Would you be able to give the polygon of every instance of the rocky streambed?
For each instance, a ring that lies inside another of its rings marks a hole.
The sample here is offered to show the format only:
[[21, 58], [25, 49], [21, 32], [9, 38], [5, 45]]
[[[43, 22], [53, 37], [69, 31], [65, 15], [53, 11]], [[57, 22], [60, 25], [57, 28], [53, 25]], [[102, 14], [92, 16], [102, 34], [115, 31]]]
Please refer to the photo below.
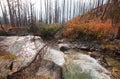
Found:
[[[13, 60], [9, 59], [0, 59], [0, 78], [1, 78], [5, 79], [8, 75], [12, 75], [12, 73], [14, 77], [17, 76], [16, 78], [19, 79], [112, 79], [111, 74], [110, 72], [101, 65], [99, 64], [98, 60], [95, 59], [81, 51], [74, 51], [68, 50], [63, 52], [59, 50], [54, 49], [53, 47], [49, 47], [45, 48], [43, 60], [39, 62], [37, 59], [40, 59], [36, 57], [36, 62], [31, 65], [31, 69], [26, 69], [27, 70], [31, 72], [30, 74], [27, 74], [25, 78], [21, 77], [22, 76], [26, 74], [21, 73], [17, 74], [15, 73], [20, 69], [29, 64], [33, 59], [37, 53], [45, 44], [43, 40], [39, 37], [38, 36], [34, 36], [28, 35], [30, 36], [13, 36], [7, 37], [1, 36], [0, 39], [0, 45], [1, 49], [14, 55], [18, 57], [18, 58]], [[10, 68], [11, 64], [13, 66], [12, 71]], [[10, 77], [12, 77], [12, 76], [7, 77], [10, 79], [15, 79]], [[35, 66], [40, 66], [39, 68]], [[34, 73], [32, 75], [32, 72], [36, 72]], [[32, 70], [32, 69], [36, 69], [34, 70], [36, 71]], [[58, 47], [59, 49], [59, 44]], [[40, 64], [42, 65], [37, 65]], [[0, 53], [2, 53], [1, 51]]]

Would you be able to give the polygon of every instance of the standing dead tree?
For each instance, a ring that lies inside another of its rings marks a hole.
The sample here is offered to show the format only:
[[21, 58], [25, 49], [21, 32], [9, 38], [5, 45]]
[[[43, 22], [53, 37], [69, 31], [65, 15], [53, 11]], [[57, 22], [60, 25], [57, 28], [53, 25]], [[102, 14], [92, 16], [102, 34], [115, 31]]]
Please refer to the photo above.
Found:
[[63, 1], [63, 5], [62, 14], [62, 23], [66, 22], [65, 21], [65, 0]]
[[109, 15], [112, 16], [110, 18], [112, 21], [113, 26], [119, 27], [118, 28], [118, 30], [116, 36], [117, 39], [120, 39], [120, 0], [112, 0], [112, 4], [111, 5], [112, 7]]
[[114, 27], [118, 27], [118, 32], [116, 34], [116, 38], [119, 39], [120, 39], [120, 0], [108, 0], [107, 4], [103, 13], [102, 17], [101, 18], [102, 20], [107, 19], [111, 19], [112, 25]]
[[5, 5], [3, 3], [3, 7], [1, 2], [0, 0], [0, 6], [3, 16], [4, 21], [4, 25], [10, 24], [9, 23], [7, 16], [7, 11]]
[[15, 22], [14, 24], [15, 20], [14, 22], [13, 10], [12, 11], [10, 0], [7, 0], [8, 7], [9, 9], [10, 21], [12, 26], [15, 27]]
[[53, 22], [58, 23], [59, 21], [59, 13], [58, 8], [58, 4], [57, 0], [55, 2], [55, 21]]
[[17, 0], [18, 10], [18, 19], [19, 23], [18, 26], [21, 26], [21, 17], [20, 14], [21, 16], [20, 12], [21, 14], [20, 10], [21, 12], [20, 7], [20, 0]]
[[3, 26], [1, 20], [0, 22], [0, 26], [3, 32], [6, 33], [7, 33]]

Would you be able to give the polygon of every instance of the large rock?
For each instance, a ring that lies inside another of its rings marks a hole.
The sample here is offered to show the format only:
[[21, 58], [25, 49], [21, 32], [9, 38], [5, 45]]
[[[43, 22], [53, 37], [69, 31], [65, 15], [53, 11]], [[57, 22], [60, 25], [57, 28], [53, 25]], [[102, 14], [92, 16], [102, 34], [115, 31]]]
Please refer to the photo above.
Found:
[[69, 56], [67, 59], [69, 60], [65, 67], [64, 68], [64, 75], [65, 79], [111, 79], [109, 75], [106, 75], [110, 73], [104, 68], [94, 59], [87, 55], [81, 54], [77, 54], [75, 55]]
[[[13, 63], [13, 70], [11, 71], [8, 69], [4, 68], [4, 69], [2, 68], [1, 70], [5, 70], [8, 71], [4, 73], [7, 73], [4, 77], [9, 73], [13, 73], [27, 65], [30, 61], [32, 61], [37, 52], [42, 48], [45, 44], [40, 37], [28, 36], [16, 36], [4, 37], [4, 36], [0, 38], [4, 39], [0, 41], [0, 44], [3, 49], [17, 56], [19, 56], [19, 59], [18, 60], [14, 60]], [[52, 48], [48, 47], [44, 53], [45, 53], [44, 57], [42, 57], [46, 60], [42, 61], [40, 68], [39, 68], [37, 73], [36, 74], [35, 79], [43, 79], [47, 78], [52, 79], [62, 79], [62, 70], [61, 66], [63, 66], [65, 62], [64, 58], [64, 54], [61, 52]], [[16, 77], [19, 79], [21, 79], [19, 75], [19, 73], [15, 74], [15, 75], [13, 74], [8, 76], [8, 79], [14, 79]], [[32, 76], [28, 77], [28, 79], [32, 79], [34, 78], [29, 78]], [[21, 76], [23, 75], [21, 72]], [[30, 74], [25, 74], [28, 75]], [[43, 74], [44, 73], [46, 74]]]
[[60, 50], [60, 51], [64, 52], [70, 50], [68, 49], [72, 49], [71, 48], [69, 44], [61, 44], [63, 43], [59, 44], [58, 46]]
[[[26, 64], [32, 60], [36, 54], [45, 44], [40, 37], [34, 36], [36, 37], [32, 36], [12, 36], [10, 37], [4, 37], [6, 38], [2, 41], [0, 41], [0, 43], [5, 50], [12, 53], [13, 54], [18, 56], [21, 57], [21, 61], [22, 61]], [[45, 56], [44, 58], [48, 60], [50, 60], [57, 64], [62, 66], [65, 62], [64, 58], [64, 54], [61, 52], [57, 50], [53, 49], [49, 47], [48, 48], [46, 54], [45, 52]]]
[[41, 64], [41, 66], [36, 74], [38, 77], [41, 77], [42, 75], [43, 79], [46, 79], [43, 77], [47, 77], [47, 79], [63, 79], [63, 72], [62, 74], [63, 70], [62, 72], [62, 67], [61, 67], [54, 63], [50, 61], [44, 60], [43, 60]]
[[[41, 64], [40, 65], [39, 69], [34, 70], [30, 66], [22, 71], [22, 70], [15, 72], [10, 75], [7, 76], [7, 79], [63, 79], [62, 69], [63, 68], [54, 63], [50, 61], [46, 60], [42, 60]], [[36, 73], [32, 73], [35, 71], [36, 71]]]
[[55, 63], [60, 66], [63, 66], [65, 63], [64, 56], [63, 52], [50, 48], [48, 48], [48, 50], [46, 54], [45, 55], [44, 59], [53, 61]]
[[[39, 70], [39, 71], [43, 71], [35, 73], [38, 75], [45, 74], [41, 76], [47, 75], [52, 77], [49, 78], [51, 79], [61, 79], [55, 77], [61, 76], [61, 66], [63, 67], [64, 73], [63, 72], [65, 79], [110, 79], [110, 76], [105, 73], [108, 73], [108, 71], [104, 68], [93, 58], [87, 55], [82, 54], [78, 53], [64, 55], [62, 51], [56, 50], [52, 48], [48, 47], [48, 49], [46, 49], [46, 53], [45, 54], [44, 59], [48, 61], [49, 60], [50, 62], [45, 63], [45, 61], [44, 60], [43, 64]], [[20, 61], [22, 66], [24, 66], [32, 60], [36, 54], [45, 44], [41, 39], [40, 37], [28, 36], [22, 36], [16, 37], [18, 36], [15, 36], [11, 37], [1, 37], [5, 40], [0, 41], [0, 45], [9, 52], [11, 52], [13, 54], [21, 57], [19, 61]], [[48, 72], [44, 72], [46, 71], [48, 71]], [[38, 78], [37, 78], [35, 79], [40, 79]], [[65, 55], [65, 60], [64, 58]], [[66, 58], [66, 63], [65, 61]], [[52, 74], [54, 75], [49, 75]], [[45, 68], [45, 71], [44, 70]]]

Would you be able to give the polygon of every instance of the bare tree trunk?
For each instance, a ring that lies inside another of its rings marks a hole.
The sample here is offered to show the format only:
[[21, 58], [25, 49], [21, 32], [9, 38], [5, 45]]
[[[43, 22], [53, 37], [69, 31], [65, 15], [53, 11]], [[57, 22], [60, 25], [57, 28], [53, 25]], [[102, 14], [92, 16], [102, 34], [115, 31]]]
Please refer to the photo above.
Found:
[[30, 1], [30, 5], [31, 17], [31, 22], [33, 25], [33, 6], [31, 2]]
[[50, 25], [52, 22], [52, 12], [51, 14], [52, 10], [51, 4], [52, 5], [50, 0], [49, 5], [49, 21]]
[[14, 18], [13, 14], [12, 13], [11, 5], [9, 0], [7, 0], [8, 7], [9, 9], [10, 21], [12, 26], [15, 27]]
[[119, 25], [117, 34], [116, 36], [116, 39], [120, 39], [120, 27]]
[[70, 4], [69, 9], [70, 7], [69, 15], [69, 19], [73, 18], [72, 17], [72, 0], [70, 0]]
[[110, 2], [110, 0], [108, 0], [107, 4], [104, 11], [102, 15], [101, 20], [103, 20], [108, 7]]
[[6, 25], [9, 23], [7, 17], [7, 12], [5, 7], [4, 6], [4, 11], [1, 3], [0, 1], [0, 5], [1, 9], [4, 19], [5, 26]]
[[20, 10], [20, 0], [17, 0], [18, 10], [18, 14], [19, 26], [21, 26], [21, 21]]
[[41, 3], [40, 7], [41, 11], [40, 9], [40, 22], [44, 21], [43, 20], [42, 18], [43, 12], [42, 14], [43, 9], [41, 8], [43, 8], [42, 4], [42, 0], [40, 0], [40, 5]]
[[62, 11], [63, 9], [62, 14], [62, 23], [64, 23], [65, 19], [65, 0], [63, 2], [63, 6]]
[[2, 25], [1, 20], [0, 22], [0, 26], [3, 31], [3, 32], [7, 33], [3, 26]]
[[58, 4], [57, 0], [55, 2], [55, 23], [58, 23], [59, 21], [59, 13], [58, 10], [59, 12], [58, 8]]
[[110, 18], [112, 21], [112, 25], [118, 27], [118, 31], [116, 37], [118, 39], [120, 39], [120, 9], [119, 11], [120, 7], [119, 4], [119, 0], [112, 0], [112, 2], [111, 7], [112, 7], [110, 11], [112, 12], [110, 13], [109, 14]]

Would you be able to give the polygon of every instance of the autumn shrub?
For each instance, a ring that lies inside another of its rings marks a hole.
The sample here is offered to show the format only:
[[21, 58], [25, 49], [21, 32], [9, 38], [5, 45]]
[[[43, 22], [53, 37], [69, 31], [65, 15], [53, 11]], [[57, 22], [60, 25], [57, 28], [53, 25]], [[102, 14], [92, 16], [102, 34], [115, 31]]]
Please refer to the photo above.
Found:
[[79, 26], [76, 24], [72, 24], [71, 26], [66, 29], [63, 33], [65, 37], [70, 38], [74, 38], [78, 37], [78, 36], [80, 32], [81, 31]]
[[59, 24], [42, 24], [38, 25], [38, 32], [40, 33], [41, 37], [45, 38], [49, 38], [54, 37], [54, 36], [57, 32], [60, 28], [61, 30], [61, 25]]
[[[103, 22], [99, 19], [98, 18], [96, 19], [90, 20], [89, 18], [83, 19], [81, 20], [80, 18], [76, 18], [74, 19], [69, 21], [64, 24], [68, 26], [69, 26], [64, 33], [65, 37], [70, 38], [81, 38], [87, 40], [95, 40], [93, 39], [98, 40], [100, 40], [104, 38], [108, 38], [110, 37], [108, 36], [113, 37], [115, 33], [114, 34], [114, 30], [111, 24], [111, 21], [109, 20], [105, 22]], [[90, 22], [86, 22], [86, 20], [88, 21]]]
[[68, 38], [79, 38], [77, 39], [82, 38], [88, 40], [101, 39], [103, 35], [103, 31], [101, 30], [99, 30], [95, 31], [97, 30], [92, 30], [82, 25], [78, 25], [80, 26], [72, 26], [65, 30], [67, 31], [64, 32], [64, 36]]

